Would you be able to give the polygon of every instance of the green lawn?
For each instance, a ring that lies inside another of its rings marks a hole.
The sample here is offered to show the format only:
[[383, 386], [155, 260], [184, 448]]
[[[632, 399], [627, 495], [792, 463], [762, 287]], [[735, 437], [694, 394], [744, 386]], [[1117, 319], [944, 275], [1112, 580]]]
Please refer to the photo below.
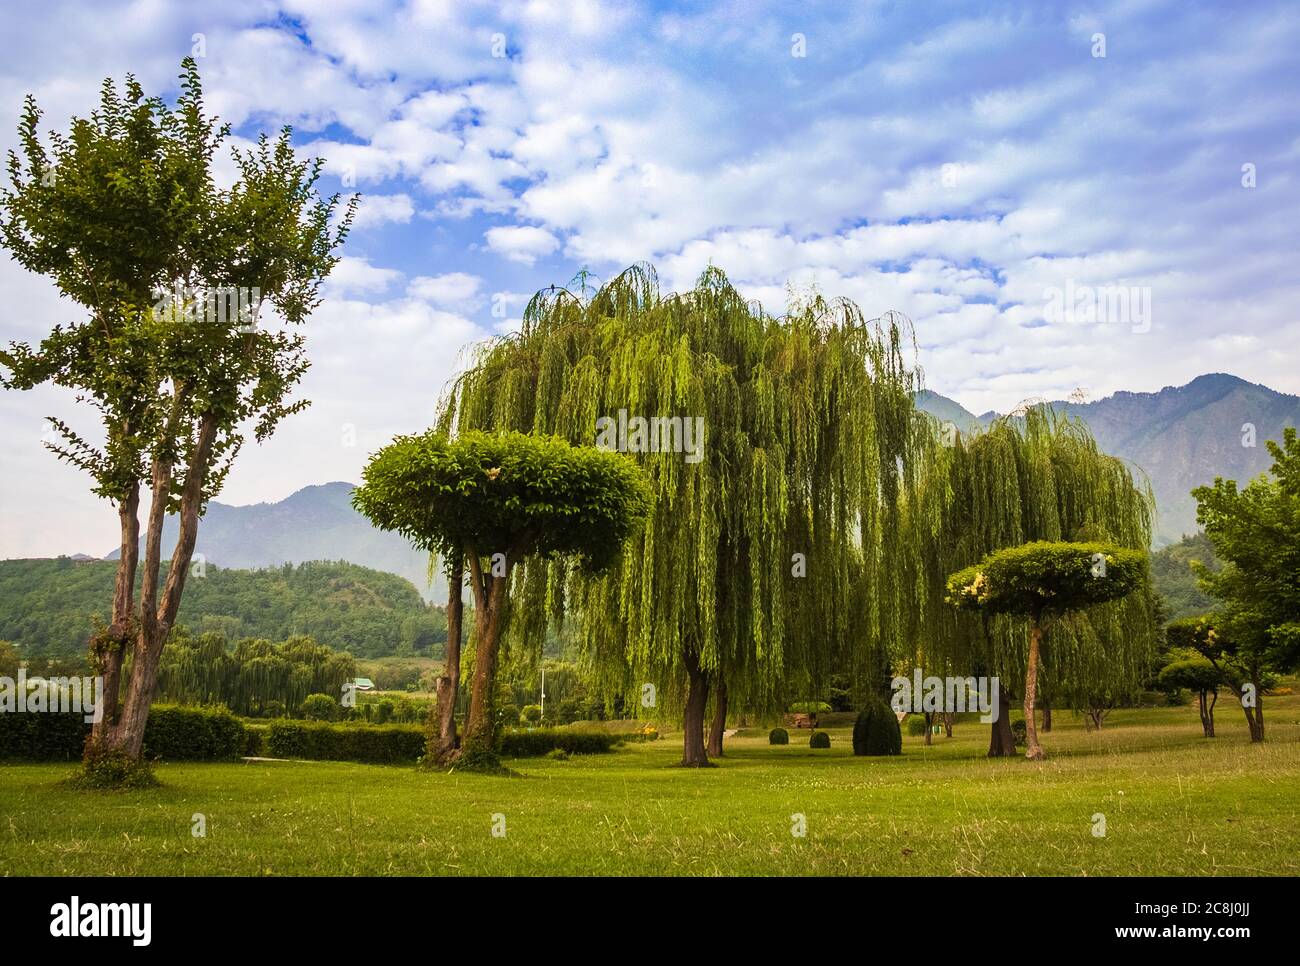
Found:
[[[69, 765], [0, 765], [0, 874], [710, 874], [1118, 875], [1141, 874], [1300, 874], [1300, 697], [1267, 699], [1269, 741], [1251, 748], [1240, 710], [1220, 702], [1219, 739], [1205, 741], [1193, 707], [1117, 712], [1102, 733], [1085, 733], [1079, 718], [1061, 713], [1044, 743], [1052, 757], [1044, 763], [986, 759], [987, 726], [971, 723], [927, 749], [920, 738], [905, 737], [904, 756], [892, 759], [853, 758], [846, 729], [834, 729], [832, 750], [812, 753], [805, 732], [792, 731], [789, 747], [769, 747], [764, 736], [732, 738], [720, 768], [695, 772], [671, 767], [681, 753], [675, 735], [603, 756], [514, 762], [522, 778], [429, 774], [406, 768], [330, 763], [255, 763], [159, 766], [164, 788], [147, 792], [77, 794], [58, 785]], [[194, 812], [207, 818], [206, 838], [190, 835]], [[806, 816], [806, 838], [791, 835], [794, 813]], [[491, 835], [494, 812], [505, 816], [506, 837]], [[1093, 836], [1093, 814], [1104, 813], [1107, 835]]]

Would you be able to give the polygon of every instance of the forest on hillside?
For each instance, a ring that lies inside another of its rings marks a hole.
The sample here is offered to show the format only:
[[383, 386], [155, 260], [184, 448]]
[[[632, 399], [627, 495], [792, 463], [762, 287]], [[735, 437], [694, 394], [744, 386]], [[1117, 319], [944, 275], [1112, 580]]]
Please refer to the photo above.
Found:
[[[193, 633], [218, 632], [231, 642], [245, 637], [281, 640], [304, 634], [327, 646], [363, 657], [415, 655], [441, 656], [446, 639], [446, 617], [441, 608], [425, 603], [414, 586], [402, 577], [342, 561], [305, 563], [255, 570], [222, 569], [210, 564], [189, 579], [178, 620]], [[84, 656], [94, 617], [106, 618], [111, 602], [116, 561], [59, 559], [0, 560], [0, 639], [16, 643], [25, 657], [71, 658]]]

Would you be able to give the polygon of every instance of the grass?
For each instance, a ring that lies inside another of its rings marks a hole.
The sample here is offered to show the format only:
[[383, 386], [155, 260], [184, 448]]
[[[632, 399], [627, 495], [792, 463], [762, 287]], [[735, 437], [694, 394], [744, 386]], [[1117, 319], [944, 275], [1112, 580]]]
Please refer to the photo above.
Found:
[[[847, 728], [831, 728], [832, 749], [811, 752], [806, 731], [792, 730], [790, 746], [770, 747], [763, 731], [732, 737], [720, 768], [700, 771], [672, 767], [680, 755], [679, 736], [628, 746], [611, 755], [509, 762], [522, 778], [426, 773], [410, 768], [331, 763], [162, 764], [155, 770], [164, 787], [147, 791], [78, 793], [62, 785], [69, 765], [0, 765], [0, 874], [195, 875], [515, 874], [706, 875], [724, 874], [1081, 875], [1300, 875], [1300, 697], [1267, 699], [1269, 740], [1251, 747], [1239, 709], [1220, 704], [1218, 739], [1202, 740], [1194, 707], [1115, 712], [1101, 733], [1086, 733], [1079, 718], [1058, 712], [1046, 762], [986, 759], [987, 726], [961, 722], [953, 739], [904, 737], [904, 756], [890, 759], [853, 758]], [[206, 817], [206, 837], [191, 835], [196, 812]], [[790, 834], [797, 813], [806, 819], [806, 837]], [[494, 815], [505, 816], [505, 837], [492, 836]], [[1105, 815], [1106, 837], [1092, 835], [1097, 813]]]

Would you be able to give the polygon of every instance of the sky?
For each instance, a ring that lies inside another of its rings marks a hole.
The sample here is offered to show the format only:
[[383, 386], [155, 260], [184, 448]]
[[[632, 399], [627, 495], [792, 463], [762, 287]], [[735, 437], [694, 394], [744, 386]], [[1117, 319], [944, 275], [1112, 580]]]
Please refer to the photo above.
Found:
[[[638, 261], [652, 262], [666, 291], [688, 288], [707, 265], [718, 265], [744, 294], [779, 315], [791, 289], [852, 298], [870, 317], [897, 310], [913, 320], [927, 386], [978, 412], [1009, 409], [1025, 398], [1158, 390], [1215, 370], [1300, 394], [1300, 6], [1285, 2], [643, 4], [523, 2], [80, 2], [5, 5], [6, 54], [0, 65], [0, 149], [12, 148], [23, 96], [35, 94], [49, 129], [92, 111], [102, 79], [134, 73], [149, 93], [174, 99], [181, 58], [197, 57], [209, 110], [232, 125], [236, 147], [288, 124], [302, 153], [325, 158], [325, 190], [362, 193], [359, 219], [306, 331], [312, 366], [299, 392], [313, 403], [263, 444], [246, 446], [218, 499], [232, 505], [279, 500], [305, 485], [358, 478], [366, 457], [396, 434], [420, 431], [431, 422], [440, 392], [475, 343], [512, 328], [532, 292], [588, 271], [599, 281]], [[95, 417], [61, 390], [0, 391], [0, 558], [108, 552], [117, 542], [115, 511], [89, 494], [88, 479], [41, 447], [52, 415], [94, 435]], [[0, 252], [0, 342], [31, 341], [82, 311]]]

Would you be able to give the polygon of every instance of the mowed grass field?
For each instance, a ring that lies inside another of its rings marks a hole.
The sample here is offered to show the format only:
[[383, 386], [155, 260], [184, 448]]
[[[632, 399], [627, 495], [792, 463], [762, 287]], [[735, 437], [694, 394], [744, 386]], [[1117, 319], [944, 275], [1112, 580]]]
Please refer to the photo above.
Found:
[[[832, 729], [833, 748], [812, 752], [806, 731], [792, 731], [790, 746], [768, 746], [765, 730], [732, 737], [718, 769], [680, 770], [678, 734], [601, 756], [511, 762], [520, 778], [424, 773], [413, 768], [290, 762], [159, 765], [163, 788], [146, 792], [74, 792], [60, 785], [71, 765], [0, 765], [0, 874], [351, 875], [363, 874], [854, 875], [1136, 875], [1300, 875], [1300, 697], [1266, 698], [1268, 742], [1252, 748], [1239, 707], [1220, 701], [1219, 738], [1203, 740], [1194, 707], [1115, 712], [1101, 733], [1087, 733], [1080, 718], [1058, 711], [1045, 762], [986, 759], [988, 726], [961, 722], [953, 739], [904, 737], [904, 755], [889, 759], [853, 758], [848, 729]], [[196, 812], [206, 817], [206, 837], [191, 835]], [[1105, 816], [1105, 837], [1093, 835], [1096, 814]], [[802, 815], [807, 834], [793, 835]]]

